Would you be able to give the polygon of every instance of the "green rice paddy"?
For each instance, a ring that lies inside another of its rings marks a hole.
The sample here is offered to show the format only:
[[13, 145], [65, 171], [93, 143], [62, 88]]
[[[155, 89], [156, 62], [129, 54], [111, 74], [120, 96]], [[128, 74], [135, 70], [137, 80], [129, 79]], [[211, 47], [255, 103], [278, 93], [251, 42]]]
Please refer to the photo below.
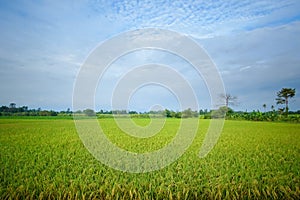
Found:
[[[300, 124], [240, 121], [226, 121], [220, 138], [213, 150], [204, 158], [200, 159], [198, 154], [209, 124], [209, 120], [200, 120], [200, 126], [195, 140], [182, 157], [167, 167], [158, 171], [134, 174], [115, 170], [106, 166], [95, 159], [83, 145], [76, 131], [73, 120], [67, 119], [0, 119], [0, 199], [157, 199], [300, 199]], [[126, 135], [118, 128], [113, 119], [99, 119], [100, 123], [108, 138], [114, 143], [124, 149], [135, 152], [144, 152], [151, 151], [161, 148], [173, 138], [180, 123], [180, 119], [167, 119], [165, 126], [157, 135], [147, 139], [139, 139]], [[149, 119], [134, 119], [137, 124], [144, 126], [149, 123]]]

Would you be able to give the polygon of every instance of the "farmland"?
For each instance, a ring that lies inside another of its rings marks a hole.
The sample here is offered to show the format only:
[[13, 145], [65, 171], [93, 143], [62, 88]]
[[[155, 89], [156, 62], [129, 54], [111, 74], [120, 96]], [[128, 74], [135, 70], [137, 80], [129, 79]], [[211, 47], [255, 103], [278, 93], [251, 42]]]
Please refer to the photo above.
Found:
[[[32, 119], [21, 118], [17, 119], [1, 118], [0, 123], [0, 165], [1, 169], [0, 186], [0, 199], [10, 199], [22, 198], [35, 199], [39, 198], [64, 199], [154, 199], [287, 199], [300, 199], [300, 124], [293, 123], [234, 121], [226, 121], [219, 141], [207, 157], [200, 159], [198, 156], [201, 145], [209, 125], [209, 120], [200, 119], [200, 126], [195, 139], [189, 149], [176, 161], [162, 170], [145, 173], [129, 173], [115, 170], [100, 163], [89, 153], [82, 143], [76, 131], [73, 120], [69, 119]], [[173, 138], [180, 123], [180, 119], [167, 119], [165, 126], [156, 136], [148, 139], [136, 139], [124, 134], [116, 125], [113, 119], [99, 119], [102, 127], [107, 136], [112, 142], [125, 149], [136, 152], [145, 152], [161, 148]], [[150, 119], [135, 119], [137, 124], [146, 125]]]

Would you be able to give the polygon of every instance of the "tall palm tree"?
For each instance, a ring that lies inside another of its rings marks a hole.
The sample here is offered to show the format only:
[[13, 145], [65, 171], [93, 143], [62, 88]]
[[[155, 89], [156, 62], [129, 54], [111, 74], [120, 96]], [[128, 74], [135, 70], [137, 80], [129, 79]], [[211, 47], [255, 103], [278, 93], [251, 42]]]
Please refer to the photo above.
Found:
[[289, 98], [291, 98], [295, 96], [295, 91], [296, 93], [295, 89], [289, 88], [283, 88], [278, 92], [277, 93], [277, 99], [276, 97], [277, 104], [285, 104], [285, 114], [288, 115], [289, 108], [288, 107]]
[[272, 111], [274, 111], [274, 105], [272, 105], [271, 108]]
[[264, 112], [266, 112], [266, 104], [263, 104]]

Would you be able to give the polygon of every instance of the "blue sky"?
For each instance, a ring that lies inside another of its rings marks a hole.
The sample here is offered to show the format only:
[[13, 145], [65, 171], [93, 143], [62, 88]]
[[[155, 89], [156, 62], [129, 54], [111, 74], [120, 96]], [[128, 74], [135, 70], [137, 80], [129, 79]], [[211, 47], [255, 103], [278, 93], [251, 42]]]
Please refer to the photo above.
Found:
[[[300, 1], [296, 0], [281, 1], [277, 0], [235, 0], [217, 1], [213, 0], [163, 1], [103, 1], [99, 0], [69, 1], [6, 1], [0, 0], [0, 95], [0, 105], [7, 105], [11, 102], [15, 102], [17, 106], [27, 105], [31, 108], [38, 108], [60, 110], [65, 110], [72, 107], [73, 86], [81, 66], [93, 50], [102, 42], [123, 32], [143, 28], [161, 28], [179, 32], [190, 37], [205, 49], [218, 68], [223, 80], [226, 91], [231, 94], [238, 97], [238, 106], [232, 107], [236, 110], [263, 110], [262, 105], [266, 103], [269, 110], [272, 105], [276, 106], [275, 100], [277, 91], [284, 87], [296, 88], [296, 95], [290, 102], [290, 109], [295, 110], [300, 110]], [[132, 67], [155, 61], [171, 66], [179, 72], [189, 81], [196, 93], [200, 108], [211, 108], [210, 99], [206, 86], [201, 77], [194, 72], [189, 65], [180, 59], [165, 52], [142, 50], [121, 58], [112, 64], [100, 83], [96, 95], [96, 109], [110, 109], [110, 102], [113, 88], [120, 77]], [[174, 110], [178, 109], [178, 103], [173, 95], [165, 89], [153, 85], [142, 89], [134, 94], [130, 100], [128, 108], [142, 111], [148, 110], [151, 105], [158, 104]]]

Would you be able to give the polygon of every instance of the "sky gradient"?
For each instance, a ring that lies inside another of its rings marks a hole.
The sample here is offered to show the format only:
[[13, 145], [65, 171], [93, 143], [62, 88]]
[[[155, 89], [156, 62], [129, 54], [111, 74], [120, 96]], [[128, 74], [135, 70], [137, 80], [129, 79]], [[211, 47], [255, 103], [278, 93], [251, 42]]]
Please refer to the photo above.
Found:
[[[218, 68], [223, 80], [226, 92], [238, 97], [238, 105], [232, 106], [236, 110], [263, 110], [262, 104], [267, 104], [267, 111], [273, 105], [277, 108], [275, 99], [277, 91], [284, 87], [296, 88], [296, 95], [290, 102], [290, 110], [300, 110], [300, 1], [296, 0], [281, 1], [277, 0], [238, 0], [216, 1], [211, 0], [195, 1], [109, 1], [95, 0], [73, 1], [27, 1], [0, 1], [0, 105], [7, 105], [11, 102], [15, 102], [19, 106], [27, 105], [31, 108], [37, 108], [57, 110], [65, 110], [72, 107], [73, 86], [80, 68], [92, 51], [104, 41], [126, 31], [144, 28], [160, 28], [175, 31], [190, 37], [205, 49]], [[130, 68], [140, 65], [156, 62], [171, 66], [189, 81], [195, 92], [198, 99], [200, 108], [211, 108], [209, 95], [203, 79], [193, 71], [191, 66], [180, 58], [166, 52], [150, 50], [140, 50], [122, 57], [110, 66], [100, 83], [95, 97], [96, 101], [95, 109], [110, 110], [111, 94], [116, 83]], [[140, 89], [130, 100], [128, 109], [143, 111], [149, 110], [151, 105], [159, 104], [166, 108], [175, 110], [179, 108], [175, 96], [163, 88], [151, 86]]]

